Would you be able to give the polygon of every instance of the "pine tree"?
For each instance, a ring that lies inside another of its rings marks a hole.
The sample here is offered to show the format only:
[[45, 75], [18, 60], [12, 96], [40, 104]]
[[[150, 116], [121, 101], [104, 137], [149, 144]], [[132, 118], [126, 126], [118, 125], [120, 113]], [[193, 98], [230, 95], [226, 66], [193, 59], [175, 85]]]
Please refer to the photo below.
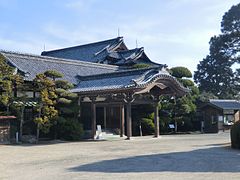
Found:
[[38, 113], [38, 118], [37, 116], [34, 120], [37, 125], [37, 141], [39, 138], [39, 130], [40, 130], [46, 133], [49, 132], [50, 127], [54, 124], [55, 118], [57, 117], [58, 113], [58, 112], [55, 107], [57, 96], [56, 92], [55, 91], [55, 86], [54, 81], [50, 79], [44, 74], [38, 74], [34, 80], [35, 88], [36, 88], [35, 91], [38, 91], [40, 95], [38, 102], [39, 100], [39, 105], [37, 109]]
[[194, 77], [195, 82], [199, 85], [200, 91], [208, 92], [213, 94], [219, 98], [239, 98], [240, 83], [239, 78], [240, 72], [239, 68], [234, 71], [233, 66], [240, 63], [240, 4], [232, 6], [230, 10], [224, 14], [221, 24], [221, 35], [212, 37], [210, 41], [210, 54], [205, 57], [198, 65]]

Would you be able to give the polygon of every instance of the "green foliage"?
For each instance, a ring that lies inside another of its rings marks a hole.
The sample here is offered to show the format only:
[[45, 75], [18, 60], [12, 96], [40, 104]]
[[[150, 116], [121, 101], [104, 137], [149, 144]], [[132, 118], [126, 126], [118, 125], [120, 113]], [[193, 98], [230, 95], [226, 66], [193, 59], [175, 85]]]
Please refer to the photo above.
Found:
[[34, 82], [36, 90], [40, 92], [39, 105], [37, 109], [38, 113], [39, 113], [38, 117], [34, 119], [34, 121], [37, 125], [38, 124], [39, 129], [43, 131], [45, 133], [47, 133], [52, 125], [55, 124], [55, 120], [58, 115], [58, 111], [55, 107], [57, 96], [55, 88], [55, 84], [53, 80], [49, 79], [45, 74], [38, 74], [34, 80]]
[[[196, 111], [196, 101], [198, 98], [199, 94], [199, 90], [191, 80], [186, 78], [190, 78], [192, 75], [190, 71], [187, 68], [183, 67], [175, 67], [170, 69], [170, 71], [172, 75], [176, 77], [178, 81], [182, 83], [185, 87], [189, 88], [191, 91], [190, 93], [182, 97], [162, 97], [161, 103], [162, 107], [162, 110], [168, 112], [168, 117], [166, 117], [160, 113], [160, 119], [164, 120], [164, 121], [161, 126], [161, 128], [165, 131], [169, 130], [168, 129], [168, 123], [173, 123], [177, 122], [177, 123], [182, 125], [182, 123], [185, 127], [189, 125], [190, 128], [189, 118], [191, 120], [190, 121], [194, 119]], [[183, 128], [186, 129], [188, 128]]]
[[44, 74], [45, 76], [53, 79], [54, 80], [57, 78], [62, 78], [63, 76], [63, 74], [57, 71], [53, 70], [47, 70], [49, 71], [45, 71]]
[[57, 94], [61, 94], [66, 92], [66, 90], [61, 88], [56, 88], [55, 90]]
[[195, 82], [199, 85], [200, 91], [210, 92], [219, 98], [230, 99], [238, 97], [240, 88], [239, 84], [240, 80], [239, 78], [240, 72], [238, 68], [235, 72], [232, 67], [232, 66], [240, 63], [240, 53], [239, 55], [240, 47], [240, 14], [240, 4], [232, 7], [223, 17], [221, 24], [221, 28], [222, 34], [212, 37], [210, 41], [210, 54], [205, 57], [198, 65], [194, 77]]
[[151, 65], [142, 63], [138, 63], [140, 64], [134, 64], [132, 67], [132, 68], [137, 69], [139, 69], [151, 67]]
[[190, 78], [192, 77], [192, 73], [191, 72], [188, 68], [184, 67], [174, 67], [170, 69], [170, 74], [175, 77], [178, 78], [184, 78], [182, 77]]
[[63, 117], [71, 116], [72, 115], [76, 112], [75, 109], [76, 108], [71, 108], [64, 106], [62, 107], [58, 107], [58, 110], [62, 113], [60, 115]]
[[240, 31], [240, 14], [239, 12], [240, 8], [240, 4], [237, 5], [233, 6], [232, 6], [230, 10], [224, 14], [223, 19], [221, 23], [221, 31], [224, 33], [231, 33], [233, 31]]
[[65, 80], [57, 80], [56, 82], [55, 80], [56, 88], [66, 89], [64, 90], [69, 89], [70, 89], [74, 87], [73, 84], [72, 84]]
[[9, 66], [3, 56], [0, 55], [0, 76], [3, 78], [4, 77], [8, 79], [9, 80], [8, 78], [13, 74], [14, 70], [13, 68]]
[[152, 119], [144, 118], [142, 118], [141, 123], [142, 131], [143, 135], [147, 135], [155, 133], [154, 132], [154, 124]]
[[5, 59], [1, 56], [0, 57], [0, 104], [2, 104], [4, 106], [8, 106], [9, 102], [10, 104], [10, 100], [12, 97], [12, 84], [13, 72], [13, 68], [12, 68], [6, 63]]
[[6, 106], [9, 104], [10, 100], [10, 99], [12, 96], [12, 82], [9, 80], [0, 80], [0, 83], [2, 92], [0, 96], [0, 100], [3, 105]]
[[190, 87], [194, 86], [194, 82], [191, 80], [187, 79], [183, 79], [179, 81], [186, 87]]
[[211, 92], [207, 92], [203, 91], [199, 96], [199, 98], [198, 98], [200, 102], [208, 102], [210, 98], [211, 99], [218, 99], [217, 96], [216, 96], [212, 93]]
[[58, 101], [58, 103], [68, 105], [66, 104], [71, 104], [72, 101], [68, 99], [61, 97], [63, 98], [59, 98]]
[[191, 92], [191, 97], [194, 102], [198, 97], [199, 97], [200, 93], [199, 89], [197, 88], [199, 87], [193, 86], [188, 87], [190, 88]]
[[44, 133], [48, 133], [49, 131], [50, 126], [51, 128], [51, 124], [48, 117], [47, 116], [43, 116], [41, 117], [36, 118], [35, 117], [34, 122], [39, 125], [39, 129], [41, 129]]
[[151, 119], [154, 120], [154, 113], [150, 113], [147, 117], [147, 119]]
[[78, 97], [76, 93], [72, 93], [68, 91], [68, 89], [73, 87], [73, 85], [64, 80], [57, 80], [56, 83], [56, 88], [57, 86], [56, 92], [58, 96], [56, 107], [59, 111], [59, 115], [63, 117], [67, 116], [67, 117], [71, 116], [72, 117], [76, 117], [76, 115], [78, 112], [79, 108], [77, 104], [77, 97]]
[[80, 140], [83, 135], [83, 128], [82, 124], [77, 121], [73, 119], [68, 119], [60, 118], [62, 119], [58, 120], [58, 135], [60, 139], [69, 140]]
[[69, 92], [68, 90], [74, 87], [73, 84], [72, 84], [65, 80], [56, 80], [56, 78], [58, 78], [62, 77], [56, 72], [51, 72], [53, 71], [47, 73], [47, 75], [51, 77], [53, 80], [54, 84], [54, 88], [57, 98], [56, 97], [54, 106], [58, 112], [58, 117], [54, 119], [56, 123], [54, 125], [52, 129], [55, 131], [55, 138], [58, 137], [62, 139], [69, 140], [77, 140], [81, 138], [83, 133], [83, 129], [82, 124], [81, 124], [76, 120], [79, 109], [78, 105], [77, 104], [77, 94]]
[[232, 148], [240, 149], [240, 121], [237, 121], [231, 128], [231, 144]]
[[[76, 117], [77, 110], [79, 109], [75, 108], [77, 95], [73, 93], [68, 92], [68, 89], [73, 87], [72, 84], [64, 80], [56, 80], [56, 78], [61, 78], [64, 76], [56, 71], [50, 70], [52, 71], [47, 71], [42, 74], [38, 74], [34, 80], [36, 90], [40, 92], [40, 96], [39, 103], [40, 105], [38, 109], [39, 117], [35, 118], [35, 121], [38, 125], [41, 130], [46, 133], [50, 130], [51, 126], [54, 131], [57, 127], [58, 131], [54, 133], [60, 133], [60, 137], [64, 134], [65, 136], [72, 140], [76, 139], [76, 137], [80, 137], [80, 133], [82, 133], [82, 125], [72, 120], [65, 121], [65, 117], [66, 118]], [[77, 130], [81, 130], [78, 133]], [[58, 128], [63, 128], [62, 130]]]
[[5, 107], [7, 111], [6, 114], [9, 114], [9, 108], [12, 103], [13, 102], [15, 97], [14, 98], [13, 93], [16, 88], [21, 90], [22, 85], [23, 83], [23, 79], [21, 76], [14, 72], [14, 68], [8, 65], [4, 57], [0, 55], [0, 105]]
[[169, 127], [168, 127], [172, 120], [169, 116], [165, 117], [166, 116], [161, 116], [160, 119], [160, 132], [163, 134], [165, 134], [169, 132]]

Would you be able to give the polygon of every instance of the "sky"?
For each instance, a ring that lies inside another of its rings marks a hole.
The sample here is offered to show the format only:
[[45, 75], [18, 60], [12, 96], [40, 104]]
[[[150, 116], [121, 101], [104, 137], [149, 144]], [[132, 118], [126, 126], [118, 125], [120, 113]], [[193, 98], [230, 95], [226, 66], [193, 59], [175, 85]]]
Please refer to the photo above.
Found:
[[144, 47], [145, 52], [152, 61], [163, 64], [167, 64], [169, 67], [184, 66], [190, 69], [193, 73], [196, 69], [197, 64], [209, 53], [209, 41], [211, 37], [220, 33], [220, 25], [222, 17], [232, 6], [237, 4], [240, 0], [120, 0], [37, 0], [0, 0], [0, 49], [28, 53], [39, 55], [43, 50], [50, 50], [72, 46], [114, 38], [119, 35], [124, 37], [124, 41], [129, 48]]

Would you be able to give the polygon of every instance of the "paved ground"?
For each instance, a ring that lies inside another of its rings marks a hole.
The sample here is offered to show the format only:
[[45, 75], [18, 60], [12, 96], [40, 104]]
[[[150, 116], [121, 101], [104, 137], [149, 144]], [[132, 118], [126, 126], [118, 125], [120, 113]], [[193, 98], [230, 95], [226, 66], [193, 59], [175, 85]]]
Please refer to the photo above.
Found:
[[18, 145], [12, 146], [0, 145], [0, 179], [12, 179], [16, 180], [20, 179], [25, 180], [31, 179], [52, 180], [75, 179], [102, 179], [106, 180], [111, 179], [127, 179], [125, 180], [135, 179], [139, 180], [144, 179], [151, 180], [155, 179], [168, 180], [175, 179], [193, 180], [200, 179], [209, 180], [207, 179], [221, 180], [240, 179], [240, 151], [229, 149], [229, 133], [225, 133], [215, 134], [175, 135], [163, 136], [157, 139], [149, 137], [135, 138], [130, 141], [123, 140], [92, 142], [62, 143], [47, 145], [36, 145], [30, 146]]

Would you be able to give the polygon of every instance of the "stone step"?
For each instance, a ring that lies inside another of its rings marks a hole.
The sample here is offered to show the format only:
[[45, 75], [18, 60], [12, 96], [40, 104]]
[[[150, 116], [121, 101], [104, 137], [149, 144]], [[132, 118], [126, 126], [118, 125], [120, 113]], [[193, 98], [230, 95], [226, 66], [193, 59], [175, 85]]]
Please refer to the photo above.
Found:
[[126, 136], [122, 137], [120, 137], [120, 135], [114, 133], [108, 130], [107, 131], [103, 131], [100, 136], [98, 136], [98, 132], [96, 132], [97, 136], [97, 137], [100, 141], [101, 139], [104, 140], [112, 140], [117, 139], [115, 140], [123, 138]]

